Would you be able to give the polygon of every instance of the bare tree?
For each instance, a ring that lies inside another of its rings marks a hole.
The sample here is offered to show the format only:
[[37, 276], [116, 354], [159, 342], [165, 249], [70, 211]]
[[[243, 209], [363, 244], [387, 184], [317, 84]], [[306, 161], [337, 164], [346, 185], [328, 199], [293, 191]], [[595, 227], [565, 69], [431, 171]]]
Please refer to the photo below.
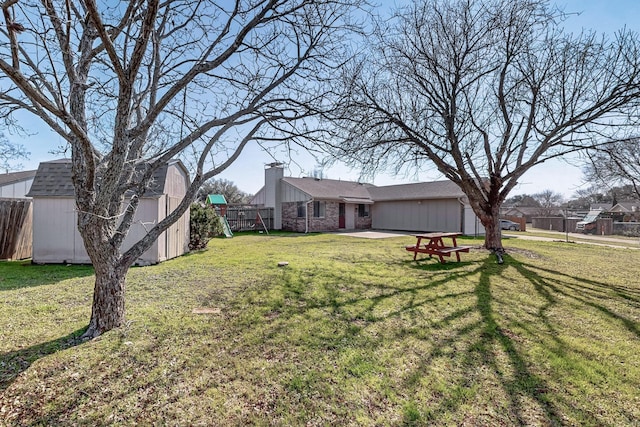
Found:
[[534, 195], [521, 194], [523, 195], [515, 195], [509, 198], [504, 200], [504, 204], [509, 206], [522, 207], [540, 207], [540, 202], [536, 199]]
[[22, 165], [14, 162], [17, 160], [22, 159], [27, 159], [30, 154], [23, 145], [10, 142], [5, 136], [4, 134], [0, 133], [0, 174], [2, 170], [8, 171], [16, 169], [20, 169]]
[[538, 215], [543, 216], [551, 216], [553, 212], [558, 210], [561, 204], [564, 200], [563, 195], [559, 193], [554, 192], [548, 189], [534, 195], [534, 197], [537, 201], [539, 205]]
[[588, 161], [584, 170], [586, 176], [588, 180], [609, 189], [621, 184], [630, 186], [635, 197], [640, 198], [640, 138], [636, 137], [611, 142], [600, 146], [589, 152], [587, 157]]
[[[242, 0], [218, 2], [197, 0], [97, 2], [93, 0], [5, 0], [1, 3], [5, 24], [0, 28], [1, 72], [0, 111], [6, 120], [19, 109], [44, 122], [70, 145], [79, 230], [96, 274], [91, 320], [84, 337], [94, 337], [124, 323], [125, 277], [131, 265], [190, 205], [202, 183], [229, 167], [249, 141], [271, 142], [287, 131], [290, 138], [304, 136], [304, 128], [297, 123], [309, 116], [312, 104], [321, 102], [323, 95], [318, 89], [318, 82], [330, 78], [345, 51], [344, 32], [354, 28], [349, 21], [349, 10], [359, 0]], [[125, 252], [121, 249], [142, 195], [155, 170], [176, 155], [193, 158], [193, 178], [180, 205]]]
[[624, 129], [610, 124], [627, 124], [640, 99], [640, 45], [637, 34], [622, 30], [612, 40], [589, 33], [576, 35], [563, 33], [559, 22], [566, 16], [543, 0], [422, 0], [398, 11], [390, 25], [379, 21], [370, 49], [345, 72], [341, 87], [335, 90], [344, 95], [336, 111], [328, 118], [337, 124], [336, 141], [331, 147], [333, 153], [368, 171], [384, 168], [419, 168], [430, 163], [461, 188], [486, 230], [485, 247], [503, 252], [499, 223], [499, 207], [525, 172], [546, 160], [579, 150]]

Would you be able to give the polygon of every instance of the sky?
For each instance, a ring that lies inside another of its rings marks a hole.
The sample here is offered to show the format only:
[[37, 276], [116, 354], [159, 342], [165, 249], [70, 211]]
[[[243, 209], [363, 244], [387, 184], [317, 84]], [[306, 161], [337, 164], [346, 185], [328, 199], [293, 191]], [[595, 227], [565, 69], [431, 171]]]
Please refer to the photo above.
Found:
[[[566, 28], [572, 31], [579, 31], [584, 28], [611, 35], [623, 27], [640, 32], [640, 0], [559, 0], [554, 3], [568, 12], [576, 12], [565, 24]], [[240, 190], [250, 194], [256, 193], [264, 184], [264, 169], [266, 165], [275, 161], [285, 162], [285, 176], [299, 177], [311, 175], [317, 167], [317, 162], [313, 157], [301, 150], [293, 154], [289, 161], [283, 153], [265, 151], [253, 145], [246, 148], [235, 163], [215, 178], [232, 181]], [[564, 160], [553, 160], [533, 168], [523, 176], [510, 195], [527, 194], [534, 194], [547, 190], [562, 194], [567, 199], [571, 198], [577, 190], [586, 188], [580, 167]], [[41, 126], [36, 118], [25, 118], [23, 126], [36, 133], [25, 140], [4, 132], [10, 141], [21, 143], [31, 154], [28, 160], [20, 161], [25, 170], [37, 169], [39, 162], [63, 157], [59, 154], [50, 154], [52, 150], [64, 145], [62, 139]], [[433, 168], [415, 174], [395, 176], [390, 173], [382, 173], [364, 181], [378, 185], [389, 185], [443, 179]], [[333, 166], [322, 170], [324, 178], [356, 181], [360, 179], [358, 170], [352, 170], [338, 162]]]

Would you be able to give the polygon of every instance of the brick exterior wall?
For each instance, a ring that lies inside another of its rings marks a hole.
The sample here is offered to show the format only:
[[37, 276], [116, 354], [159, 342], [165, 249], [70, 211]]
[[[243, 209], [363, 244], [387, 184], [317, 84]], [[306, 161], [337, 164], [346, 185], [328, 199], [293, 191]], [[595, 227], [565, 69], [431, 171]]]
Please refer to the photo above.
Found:
[[355, 221], [355, 228], [358, 229], [371, 229], [372, 227], [372, 223], [371, 212], [368, 217], [362, 217], [356, 216]]
[[297, 218], [297, 203], [293, 202], [287, 202], [282, 204], [282, 230], [300, 232], [305, 232], [305, 218]]
[[[331, 231], [339, 231], [339, 202], [329, 201], [325, 201], [325, 217], [321, 218], [314, 218], [313, 203], [309, 203], [308, 207], [309, 223], [308, 232]], [[304, 217], [297, 217], [297, 202], [287, 202], [282, 204], [282, 229], [287, 231], [302, 232], [306, 230]], [[358, 217], [356, 213], [354, 224], [356, 229], [370, 229], [372, 225], [372, 221], [371, 216], [367, 217]], [[348, 214], [354, 215], [353, 211], [348, 210]]]

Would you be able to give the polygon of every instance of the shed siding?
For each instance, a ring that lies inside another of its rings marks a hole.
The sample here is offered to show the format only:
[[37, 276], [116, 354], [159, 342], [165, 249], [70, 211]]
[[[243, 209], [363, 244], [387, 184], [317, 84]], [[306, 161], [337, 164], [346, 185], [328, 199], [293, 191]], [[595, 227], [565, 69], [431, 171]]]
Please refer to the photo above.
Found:
[[448, 200], [416, 200], [394, 201], [376, 202], [372, 207], [372, 228], [377, 229], [383, 229], [413, 231], [431, 231], [454, 232], [462, 231], [462, 209], [458, 199]]
[[[80, 234], [77, 229], [77, 217], [74, 200], [66, 198], [46, 198], [38, 197], [34, 202], [33, 206], [34, 220], [33, 261], [37, 263], [68, 263], [87, 264], [91, 262], [86, 251]], [[155, 263], [186, 253], [185, 245], [188, 245], [188, 213], [185, 213], [177, 223], [159, 237], [145, 253], [136, 261], [141, 264]], [[123, 251], [125, 251], [146, 234], [148, 229], [154, 225], [165, 216], [165, 207], [166, 200], [164, 196], [159, 199], [146, 198], [141, 200], [129, 232], [123, 244]], [[179, 205], [180, 199], [174, 197], [172, 207]], [[167, 241], [171, 244], [171, 248], [167, 249]], [[172, 233], [169, 239], [167, 233]]]
[[[181, 218], [165, 231], [164, 238], [160, 237], [158, 240], [160, 257], [164, 260], [176, 257], [188, 252], [189, 234], [189, 210]], [[166, 207], [167, 215], [177, 208], [181, 201], [180, 197], [166, 197]]]
[[188, 178], [185, 171], [180, 167], [174, 164], [168, 168], [166, 177], [165, 190], [165, 194], [171, 197], [183, 197], [187, 190], [188, 186]]
[[[66, 194], [69, 186], [67, 174], [55, 174], [43, 167], [45, 179], [50, 179], [49, 175], [54, 175], [60, 182], [55, 192], [45, 186], [33, 192], [33, 261], [40, 263], [91, 263], [77, 228], [77, 217], [73, 195]], [[124, 252], [146, 235], [148, 230], [154, 226], [179, 205], [186, 192], [188, 185], [188, 173], [178, 162], [168, 165], [163, 183], [154, 183], [166, 193], [157, 197], [142, 197], [128, 234], [122, 246]], [[142, 264], [156, 263], [182, 254], [188, 251], [189, 235], [189, 210], [187, 210], [177, 223], [164, 232], [135, 263]]]
[[[155, 198], [145, 198], [140, 200], [138, 208], [128, 234], [123, 243], [122, 250], [125, 251], [147, 234], [147, 230], [151, 228], [157, 224], [159, 219], [159, 201]], [[156, 263], [160, 261], [159, 257], [158, 240], [162, 239], [162, 234], [138, 260], [140, 264]]]
[[77, 217], [74, 200], [66, 198], [37, 198], [33, 204], [33, 262], [40, 263], [60, 263], [64, 262], [73, 263], [87, 262], [88, 258], [81, 238], [77, 230]]

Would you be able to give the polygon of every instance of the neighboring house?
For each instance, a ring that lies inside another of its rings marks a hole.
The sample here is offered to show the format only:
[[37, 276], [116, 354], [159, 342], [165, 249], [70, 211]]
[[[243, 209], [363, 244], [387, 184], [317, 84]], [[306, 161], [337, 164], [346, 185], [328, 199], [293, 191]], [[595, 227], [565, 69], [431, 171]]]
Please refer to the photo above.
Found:
[[[33, 198], [33, 251], [32, 260], [36, 263], [91, 263], [77, 228], [77, 216], [71, 174], [71, 161], [66, 159], [40, 163], [30, 192], [26, 195]], [[123, 245], [124, 251], [145, 235], [148, 229], [163, 219], [178, 206], [188, 187], [189, 179], [187, 169], [178, 161], [172, 161], [156, 171], [151, 184], [141, 199], [132, 225]], [[188, 251], [189, 235], [189, 210], [181, 218], [161, 235], [157, 240], [135, 263], [139, 265], [154, 264], [183, 254]]]
[[31, 170], [29, 171], [24, 171], [0, 174], [0, 198], [9, 198], [13, 199], [20, 198], [25, 198], [30, 188], [36, 174], [36, 170]]
[[603, 213], [612, 218], [617, 222], [630, 221], [637, 221], [640, 217], [640, 201], [626, 201], [618, 202], [612, 206], [611, 203], [605, 204], [595, 204], [591, 205], [591, 209], [601, 209]]
[[377, 187], [373, 185], [347, 181], [313, 178], [292, 178], [283, 176], [284, 170], [282, 164], [272, 163], [265, 171], [265, 185], [254, 197], [251, 203], [274, 208], [275, 223], [273, 228], [300, 232], [319, 231], [335, 231], [345, 229], [380, 229], [414, 231], [433, 231], [462, 232], [466, 234], [482, 234], [484, 230], [471, 209], [464, 194], [457, 185], [449, 181], [442, 181]]

